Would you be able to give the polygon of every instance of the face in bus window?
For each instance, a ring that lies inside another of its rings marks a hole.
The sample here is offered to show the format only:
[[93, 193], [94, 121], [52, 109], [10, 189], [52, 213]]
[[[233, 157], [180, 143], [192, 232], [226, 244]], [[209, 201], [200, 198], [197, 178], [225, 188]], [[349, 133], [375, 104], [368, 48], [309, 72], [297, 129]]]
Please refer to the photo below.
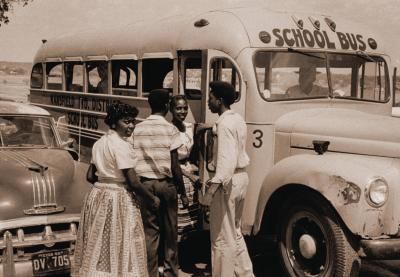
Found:
[[173, 120], [178, 121], [183, 121], [186, 119], [188, 112], [188, 105], [187, 101], [183, 98], [172, 98], [171, 104], [170, 104], [172, 116], [173, 116]]
[[301, 67], [299, 71], [299, 84], [300, 88], [303, 93], [308, 94], [310, 93], [313, 87], [313, 83], [315, 82], [316, 78], [316, 68], [314, 67]]

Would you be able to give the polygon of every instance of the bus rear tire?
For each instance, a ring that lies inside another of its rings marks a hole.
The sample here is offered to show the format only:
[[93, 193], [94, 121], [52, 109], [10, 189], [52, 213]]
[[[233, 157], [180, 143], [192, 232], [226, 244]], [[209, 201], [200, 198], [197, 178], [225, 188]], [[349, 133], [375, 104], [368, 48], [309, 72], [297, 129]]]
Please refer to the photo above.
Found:
[[278, 235], [279, 255], [283, 268], [287, 275], [292, 277], [299, 276], [326, 276], [339, 277], [358, 276], [361, 265], [361, 261], [357, 253], [349, 242], [349, 238], [345, 233], [337, 217], [330, 207], [324, 203], [315, 199], [315, 197], [308, 197], [293, 201], [289, 201], [283, 208], [281, 215], [281, 220], [278, 227]]

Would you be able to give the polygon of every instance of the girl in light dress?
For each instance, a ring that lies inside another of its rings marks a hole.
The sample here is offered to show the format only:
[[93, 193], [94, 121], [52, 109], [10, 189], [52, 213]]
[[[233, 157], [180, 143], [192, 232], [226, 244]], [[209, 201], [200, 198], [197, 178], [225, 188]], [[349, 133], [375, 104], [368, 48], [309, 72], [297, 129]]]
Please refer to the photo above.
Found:
[[133, 131], [138, 110], [134, 107], [124, 104], [114, 104], [108, 107], [105, 122], [111, 129], [95, 143], [92, 150], [92, 159], [87, 176], [88, 181], [95, 184], [87, 195], [82, 209], [76, 244], [73, 272], [73, 276], [85, 276], [114, 277], [118, 276], [131, 277], [148, 277], [145, 238], [140, 211], [134, 194], [139, 194], [148, 199], [148, 203], [155, 209], [158, 209], [160, 203], [158, 198], [154, 196], [141, 184], [136, 175], [134, 169], [136, 161], [132, 146], [127, 140], [131, 135]]
[[194, 143], [193, 134], [194, 136], [193, 124], [184, 121], [188, 113], [188, 103], [186, 97], [183, 95], [177, 95], [171, 98], [170, 109], [173, 117], [172, 122], [180, 132], [180, 136], [183, 144], [178, 150], [178, 156], [181, 166], [186, 192], [189, 202], [188, 208], [184, 208], [179, 197], [178, 200], [178, 240], [181, 241], [188, 237], [188, 233], [198, 230], [199, 218], [199, 207], [197, 191], [197, 187], [200, 186], [199, 178], [197, 174], [198, 168], [192, 163], [190, 163], [189, 158]]

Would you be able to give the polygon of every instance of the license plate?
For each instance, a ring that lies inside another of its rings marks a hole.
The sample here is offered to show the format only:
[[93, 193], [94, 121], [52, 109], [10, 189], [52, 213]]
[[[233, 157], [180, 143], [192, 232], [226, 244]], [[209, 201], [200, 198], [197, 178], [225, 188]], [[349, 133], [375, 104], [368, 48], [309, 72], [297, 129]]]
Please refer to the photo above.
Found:
[[32, 255], [32, 260], [33, 274], [36, 276], [44, 275], [50, 273], [70, 269], [71, 265], [69, 255], [69, 250], [56, 250], [54, 251], [50, 251]]

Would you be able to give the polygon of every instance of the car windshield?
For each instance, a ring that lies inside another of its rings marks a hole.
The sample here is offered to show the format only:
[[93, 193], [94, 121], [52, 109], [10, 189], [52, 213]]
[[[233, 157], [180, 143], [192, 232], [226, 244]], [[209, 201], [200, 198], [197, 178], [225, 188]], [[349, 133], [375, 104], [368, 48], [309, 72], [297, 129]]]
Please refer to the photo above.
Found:
[[389, 77], [386, 64], [383, 58], [376, 56], [369, 56], [363, 53], [347, 54], [323, 53], [293, 51], [285, 52], [278, 52], [258, 51], [254, 57], [254, 63], [259, 90], [262, 97], [267, 100], [285, 100], [292, 99], [325, 98], [329, 97], [353, 99], [380, 102], [387, 102], [390, 96], [389, 81]]
[[56, 147], [56, 138], [52, 128], [50, 119], [45, 117], [25, 116], [18, 116], [0, 115], [0, 137], [1, 143], [0, 147], [48, 147]]

